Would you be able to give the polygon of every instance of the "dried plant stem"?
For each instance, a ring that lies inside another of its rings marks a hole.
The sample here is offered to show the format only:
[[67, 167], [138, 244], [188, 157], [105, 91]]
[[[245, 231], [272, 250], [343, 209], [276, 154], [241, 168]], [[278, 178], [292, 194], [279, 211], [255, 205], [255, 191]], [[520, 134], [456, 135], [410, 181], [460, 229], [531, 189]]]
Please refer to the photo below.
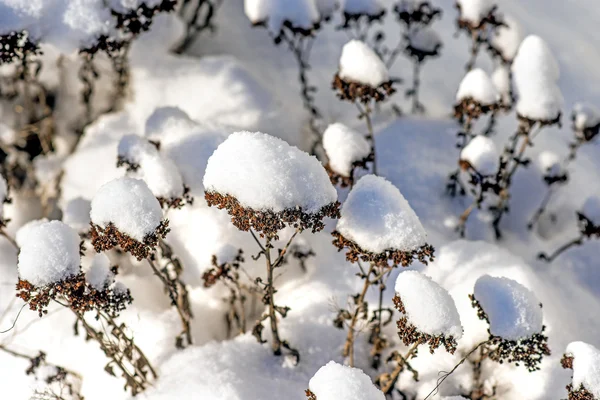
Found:
[[[206, 30], [212, 31], [214, 28], [212, 22], [215, 15], [216, 11], [221, 4], [223, 0], [196, 0], [196, 4], [191, 13], [188, 11], [194, 2], [194, 0], [183, 0], [180, 10], [180, 15], [186, 23], [186, 32], [184, 40], [181, 43], [173, 52], [180, 54], [186, 51], [195, 41], [199, 34]], [[186, 19], [191, 16], [188, 20]]]
[[192, 317], [187, 289], [184, 283], [180, 279], [177, 273], [174, 279], [169, 276], [168, 265], [161, 270], [159, 270], [155, 263], [149, 258], [147, 258], [148, 263], [155, 274], [161, 281], [171, 300], [171, 305], [176, 308], [182, 325], [182, 331], [176, 340], [176, 347], [183, 348], [193, 343], [190, 322]]
[[423, 400], [427, 400], [428, 399], [437, 392], [442, 383], [453, 373], [474, 353], [481, 347], [489, 343], [489, 339], [478, 344], [465, 355], [449, 372], [443, 374], [443, 375], [438, 381], [435, 387], [431, 391]]
[[375, 270], [375, 264], [371, 263], [367, 273], [363, 273], [361, 274], [364, 281], [363, 287], [360, 293], [354, 298], [355, 308], [354, 312], [352, 315], [349, 326], [346, 340], [343, 351], [343, 356], [348, 358], [348, 363], [352, 368], [354, 365], [354, 345], [355, 341], [356, 327], [360, 314], [365, 312], [365, 297], [369, 288], [374, 283], [369, 278]]
[[568, 250], [572, 247], [582, 245], [585, 237], [586, 236], [582, 235], [566, 243], [560, 247], [550, 255], [547, 255], [544, 253], [539, 254], [538, 258], [548, 262], [551, 262], [557, 257], [564, 252]]
[[373, 157], [372, 168], [372, 173], [377, 176], [377, 168], [376, 147], [372, 122], [371, 117], [371, 113], [372, 111], [369, 104], [365, 104], [363, 108], [359, 102], [355, 102], [356, 106], [359, 111], [358, 119], [365, 119], [367, 130], [367, 138], [371, 144], [371, 149]]
[[531, 219], [528, 223], [527, 227], [530, 231], [545, 212], [548, 205], [553, 195], [556, 191], [554, 187], [551, 186], [547, 191], [540, 205]]
[[389, 379], [385, 385], [381, 389], [384, 394], [387, 395], [391, 394], [392, 391], [401, 373], [406, 365], [408, 365], [408, 361], [418, 347], [419, 343], [418, 342], [413, 344], [406, 354], [404, 356], [400, 356], [396, 366], [390, 375]]
[[275, 267], [271, 260], [270, 248], [272, 247], [268, 238], [265, 246], [266, 250], [264, 254], [266, 263], [267, 273], [267, 278], [266, 295], [268, 298], [268, 308], [271, 332], [272, 332], [272, 342], [271, 344], [274, 355], [281, 355], [281, 340], [279, 336], [274, 299], [275, 290], [274, 283], [274, 274], [273, 274]]
[[481, 46], [480, 34], [480, 30], [471, 30], [471, 43], [470, 58], [466, 65], [466, 70], [467, 72], [473, 69]]
[[411, 110], [412, 114], [424, 112], [424, 107], [419, 101], [420, 76], [420, 70], [421, 64], [418, 60], [414, 60], [413, 65], [413, 75], [412, 88], [406, 92], [408, 97], [409, 95], [412, 99], [412, 106]]

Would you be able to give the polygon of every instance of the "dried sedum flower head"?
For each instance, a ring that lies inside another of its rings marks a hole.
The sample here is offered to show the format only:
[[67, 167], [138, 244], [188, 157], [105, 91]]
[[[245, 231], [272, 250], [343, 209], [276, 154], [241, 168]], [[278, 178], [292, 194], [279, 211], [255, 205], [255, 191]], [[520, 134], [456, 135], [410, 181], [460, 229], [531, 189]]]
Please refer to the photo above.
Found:
[[416, 271], [404, 271], [397, 276], [395, 287], [396, 294], [393, 300], [395, 307], [401, 312], [401, 317], [397, 323], [400, 338], [406, 346], [417, 343], [429, 345], [431, 353], [442, 344], [449, 353], [453, 354], [457, 346], [457, 340], [462, 337], [463, 331], [459, 314], [453, 299], [447, 291], [436, 283], [429, 277]]
[[0, 65], [12, 63], [17, 60], [22, 60], [29, 55], [35, 55], [40, 53], [39, 47], [30, 40], [29, 34], [25, 31], [19, 32], [11, 32], [0, 35]]
[[473, 307], [477, 309], [478, 317], [488, 322], [489, 326], [489, 358], [500, 363], [506, 362], [518, 365], [522, 362], [529, 371], [538, 370], [543, 357], [551, 354], [547, 344], [548, 339], [544, 334], [542, 307], [534, 294], [527, 288], [512, 279], [501, 277], [492, 277], [486, 274], [478, 279], [475, 285], [474, 294], [470, 296]]
[[460, 154], [460, 166], [465, 170], [473, 169], [478, 174], [482, 176], [492, 176], [496, 174], [500, 165], [500, 156], [494, 142], [488, 137], [481, 135], [477, 135], [464, 147]]
[[489, 24], [494, 27], [500, 26], [502, 23], [498, 18], [497, 11], [497, 7], [492, 0], [456, 0], [456, 7], [460, 13], [457, 21], [459, 29], [464, 29], [469, 31], [484, 30], [485, 26]]
[[393, 81], [390, 79], [388, 70], [381, 58], [367, 45], [363, 42], [358, 40], [350, 40], [343, 48], [339, 63], [339, 71], [335, 76], [332, 85], [333, 89], [338, 91], [338, 97], [343, 100], [354, 102], [359, 101], [366, 104], [373, 100], [377, 102], [383, 101], [395, 91], [392, 86]]
[[344, 0], [342, 8], [344, 20], [342, 28], [350, 28], [352, 24], [358, 24], [363, 21], [367, 24], [371, 24], [372, 22], [381, 20], [386, 11], [385, 9], [379, 0]]
[[371, 146], [365, 137], [360, 133], [340, 123], [335, 123], [328, 126], [323, 135], [323, 147], [329, 160], [326, 169], [330, 177], [333, 184], [340, 183], [342, 187], [352, 186], [354, 180], [354, 170], [357, 168], [367, 169], [367, 163], [374, 161]]
[[421, 27], [419, 28], [413, 28], [406, 34], [407, 42], [406, 48], [405, 50], [408, 55], [417, 60], [418, 63], [422, 62], [429, 57], [435, 57], [439, 55], [439, 52], [442, 46], [442, 40], [438, 33], [434, 30], [428, 27]]
[[572, 382], [567, 385], [569, 400], [596, 400], [600, 399], [600, 350], [589, 344], [582, 342], [572, 342], [567, 347], [566, 352], [561, 361], [563, 368], [573, 370]]
[[277, 233], [286, 226], [292, 226], [301, 230], [310, 229], [314, 232], [324, 229], [324, 217], [336, 218], [339, 214], [336, 190], [332, 185], [324, 168], [317, 159], [277, 138], [260, 132], [236, 132], [229, 136], [217, 149], [209, 159], [203, 183], [206, 190], [205, 197], [209, 205], [226, 209], [232, 218], [232, 223], [242, 231], [255, 230], [263, 236], [278, 238]]
[[129, 252], [139, 260], [146, 258], [158, 243], [159, 238], [164, 238], [168, 232], [168, 221], [162, 219], [163, 216], [161, 206], [144, 181], [125, 177], [110, 181], [100, 188], [92, 201], [90, 210], [92, 244], [97, 252], [108, 250], [119, 245], [124, 251]]
[[386, 396], [372, 382], [369, 376], [359, 369], [346, 366], [330, 361], [325, 366], [321, 367], [309, 381], [309, 389], [305, 392], [309, 400], [384, 400]]
[[600, 131], [600, 110], [594, 105], [586, 103], [577, 103], [573, 108], [571, 119], [572, 121], [573, 129], [578, 140], [585, 142], [589, 142], [597, 136]]
[[455, 117], [460, 119], [466, 116], [470, 118], [475, 119], [482, 115], [494, 110], [500, 106], [501, 97], [488, 74], [479, 67], [468, 72], [460, 83], [456, 96]]
[[577, 214], [579, 222], [579, 227], [582, 234], [589, 238], [595, 237], [600, 238], [600, 197], [592, 196], [586, 199], [581, 209]]
[[343, 205], [340, 218], [336, 230], [333, 234], [335, 238], [333, 244], [341, 250], [347, 249], [346, 257], [348, 261], [355, 262], [359, 260], [375, 263], [382, 266], [395, 265], [409, 266], [415, 258], [424, 263], [433, 260], [433, 247], [426, 242], [426, 233], [417, 216], [399, 190], [392, 184], [383, 178], [373, 175], [363, 176], [350, 192], [346, 201]]
[[408, 26], [414, 24], [429, 25], [433, 19], [442, 15], [442, 10], [433, 6], [428, 0], [399, 0], [394, 7], [394, 12], [399, 20]]
[[505, 64], [509, 65], [513, 60], [517, 53], [520, 44], [524, 37], [523, 29], [518, 21], [510, 15], [503, 15], [502, 20], [503, 24], [493, 31], [490, 39], [488, 43], [489, 50]]

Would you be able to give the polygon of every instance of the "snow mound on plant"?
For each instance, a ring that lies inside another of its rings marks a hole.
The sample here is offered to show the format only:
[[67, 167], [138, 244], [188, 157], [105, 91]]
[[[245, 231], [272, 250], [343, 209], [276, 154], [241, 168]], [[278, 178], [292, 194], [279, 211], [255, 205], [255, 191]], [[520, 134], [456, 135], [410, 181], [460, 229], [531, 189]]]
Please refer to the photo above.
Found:
[[381, 59], [368, 45], [361, 41], [353, 39], [344, 45], [339, 62], [339, 77], [345, 80], [359, 83], [373, 87], [377, 87], [383, 83], [389, 81], [389, 73], [387, 68]]
[[600, 110], [595, 106], [591, 104], [585, 103], [576, 103], [574, 107], [573, 106], [572, 118], [575, 129], [581, 131], [587, 128], [591, 128], [597, 126], [600, 122]]
[[460, 7], [460, 17], [461, 19], [470, 23], [475, 27], [479, 26], [484, 18], [489, 15], [493, 8], [494, 8], [495, 4], [492, 0], [457, 0], [456, 2]]
[[544, 175], [550, 177], [557, 177], [561, 175], [566, 172], [563, 167], [561, 161], [560, 157], [555, 153], [550, 151], [544, 151], [539, 154], [538, 159], [539, 166]]
[[343, 5], [343, 12], [352, 15], [361, 15], [376, 16], [381, 14], [385, 10], [378, 0], [344, 0]]
[[581, 209], [581, 213], [594, 223], [595, 226], [600, 226], [600, 198], [596, 196], [591, 196], [586, 199]]
[[511, 86], [510, 67], [504, 65], [500, 65], [492, 72], [491, 79], [496, 89], [500, 95], [502, 100], [503, 104], [512, 104], [511, 91]]
[[79, 197], [77, 197], [67, 202], [66, 206], [64, 207], [62, 221], [73, 228], [78, 232], [82, 232], [87, 231], [90, 227], [90, 217], [91, 203], [89, 200]]
[[153, 233], [162, 221], [162, 210], [158, 201], [144, 181], [138, 179], [123, 177], [109, 182], [102, 186], [95, 195], [91, 203], [90, 217], [93, 223], [105, 228], [109, 223], [113, 223], [118, 230], [139, 241], [144, 241], [146, 236]]
[[457, 340], [461, 338], [463, 331], [459, 314], [453, 299], [448, 292], [429, 277], [417, 271], [403, 271], [398, 275], [395, 285], [395, 290], [401, 299], [409, 322], [416, 327], [418, 331], [434, 336], [452, 336]]
[[507, 340], [517, 340], [527, 338], [542, 331], [543, 317], [541, 306], [539, 301], [532, 291], [514, 280], [508, 278], [485, 275], [478, 279], [474, 288], [474, 295], [489, 319], [491, 334]]
[[566, 349], [566, 354], [573, 357], [573, 376], [572, 380], [573, 390], [579, 390], [581, 385], [596, 398], [600, 398], [600, 350], [589, 344], [582, 342], [571, 342]]
[[490, 138], [480, 135], [473, 138], [463, 149], [460, 154], [460, 160], [468, 162], [477, 172], [485, 176], [490, 176], [495, 174], [498, 170], [500, 160], [500, 156], [494, 143]]
[[498, 51], [503, 59], [507, 61], [513, 60], [517, 53], [520, 44], [524, 36], [523, 29], [518, 21], [512, 15], [505, 14], [502, 18], [503, 23], [507, 25], [499, 26], [496, 30], [492, 30], [491, 45]]
[[19, 278], [27, 281], [36, 286], [44, 286], [67, 279], [78, 274], [80, 269], [80, 238], [72, 228], [60, 221], [38, 223], [28, 227], [25, 235], [21, 235], [19, 239], [20, 250], [18, 260]]
[[277, 138], [260, 132], [237, 132], [230, 135], [217, 149], [209, 159], [203, 181], [206, 190], [235, 197], [243, 206], [258, 210], [270, 210], [276, 212], [301, 207], [304, 212], [311, 213], [317, 212], [326, 205], [336, 202], [337, 194], [324, 168], [317, 159]]
[[372, 382], [369, 376], [359, 369], [346, 366], [331, 361], [324, 366], [320, 368], [310, 380], [308, 387], [314, 394], [318, 400], [384, 400], [385, 396]]
[[431, 28], [427, 27], [420, 28], [411, 29], [408, 33], [407, 37], [409, 45], [413, 48], [420, 51], [428, 53], [433, 53], [442, 45], [442, 41], [440, 35], [436, 31]]
[[270, 32], [275, 35], [279, 34], [285, 23], [291, 24], [295, 28], [310, 30], [318, 23], [320, 18], [318, 10], [314, 0], [297, 0], [293, 1], [269, 0], [244, 0], [244, 10], [248, 18], [252, 24], [266, 24]]
[[114, 275], [110, 269], [110, 261], [106, 255], [102, 253], [94, 255], [91, 264], [85, 275], [87, 282], [95, 289], [99, 291], [104, 291], [106, 287], [112, 283], [114, 279]]
[[427, 235], [417, 216], [401, 193], [395, 186], [385, 179], [374, 175], [367, 175], [362, 177], [350, 192], [341, 209], [341, 215], [336, 230], [346, 238], [354, 242], [364, 250], [375, 253], [380, 253], [386, 250], [414, 251], [426, 244]]
[[500, 98], [500, 96], [497, 90], [488, 74], [479, 67], [468, 72], [460, 83], [456, 96], [457, 103], [469, 98], [483, 105], [488, 106], [497, 103]]
[[329, 165], [333, 171], [343, 176], [350, 176], [354, 162], [360, 161], [368, 157], [371, 151], [371, 147], [369, 143], [363, 135], [341, 123], [335, 123], [328, 126], [323, 135], [323, 146], [329, 160]]

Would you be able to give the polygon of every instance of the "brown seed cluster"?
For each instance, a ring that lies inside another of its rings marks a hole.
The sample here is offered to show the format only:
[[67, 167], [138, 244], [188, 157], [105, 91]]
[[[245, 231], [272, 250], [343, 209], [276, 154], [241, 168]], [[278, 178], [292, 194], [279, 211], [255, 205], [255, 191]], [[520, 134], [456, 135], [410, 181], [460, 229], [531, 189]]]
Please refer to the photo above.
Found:
[[374, 155], [372, 151], [367, 157], [361, 160], [354, 161], [352, 164], [352, 168], [349, 176], [345, 176], [340, 174], [336, 172], [331, 168], [329, 164], [325, 164], [325, 168], [329, 176], [330, 180], [333, 185], [339, 185], [343, 188], [352, 186], [355, 182], [354, 175], [355, 170], [360, 168], [361, 169], [368, 170], [368, 163], [374, 162]]
[[170, 12], [174, 10], [177, 3], [177, 0], [162, 0], [161, 2], [153, 6], [149, 6], [143, 2], [138, 8], [128, 10], [127, 12], [121, 13], [114, 10], [111, 11], [112, 15], [117, 19], [117, 27], [125, 33], [136, 36], [148, 30], [152, 24], [154, 16], [162, 12]]
[[301, 207], [294, 209], [288, 209], [280, 212], [276, 212], [268, 210], [260, 211], [247, 207], [243, 207], [236, 198], [230, 195], [223, 195], [217, 192], [205, 192], [205, 198], [209, 206], [215, 206], [220, 209], [226, 209], [230, 216], [233, 224], [242, 231], [248, 231], [251, 229], [258, 231], [261, 237], [267, 237], [271, 239], [278, 240], [278, 232], [288, 226], [303, 230], [310, 230], [314, 233], [322, 230], [325, 226], [323, 221], [325, 217], [335, 218], [339, 218], [339, 202], [332, 203], [323, 207], [316, 213], [307, 213], [303, 211]]
[[426, 265], [430, 262], [434, 260], [434, 248], [428, 244], [423, 245], [419, 249], [410, 251], [404, 251], [389, 249], [381, 253], [374, 253], [361, 249], [359, 245], [352, 241], [347, 239], [337, 231], [331, 232], [335, 239], [331, 242], [341, 251], [347, 248], [346, 257], [347, 261], [354, 263], [361, 261], [373, 263], [381, 267], [386, 267], [390, 265], [390, 261], [394, 265], [400, 265], [404, 267], [410, 266], [415, 259]]
[[434, 49], [430, 51], [428, 51], [418, 48], [416, 48], [408, 44], [405, 49], [406, 54], [410, 57], [415, 59], [419, 63], [423, 62], [426, 58], [431, 57], [437, 57], [442, 46], [439, 42]]
[[[592, 393], [587, 390], [583, 385], [580, 385], [578, 389], [574, 389], [572, 382], [566, 386], [568, 393], [568, 400], [599, 400], [594, 397]], [[565, 354], [561, 360], [561, 364], [564, 369], [573, 369], [573, 364], [574, 358]]]
[[51, 300], [59, 300], [66, 301], [71, 309], [79, 313], [83, 313], [93, 310], [102, 310], [112, 316], [116, 316], [128, 306], [133, 301], [128, 289], [126, 292], [115, 292], [108, 287], [101, 291], [97, 290], [86, 283], [84, 274], [81, 273], [73, 277], [42, 287], [37, 287], [25, 280], [19, 280], [16, 288], [18, 297], [24, 300], [32, 311], [37, 311], [40, 317], [47, 313], [47, 307]]
[[148, 257], [157, 245], [160, 238], [164, 239], [170, 230], [168, 227], [168, 220], [163, 220], [153, 233], [147, 235], [142, 242], [138, 241], [119, 231], [113, 223], [109, 223], [105, 228], [90, 222], [91, 228], [90, 232], [91, 234], [92, 244], [97, 253], [109, 250], [115, 247], [119, 247], [124, 251], [130, 253], [140, 261]]
[[[530, 337], [517, 340], [509, 340], [496, 336], [492, 335], [488, 327], [489, 339], [488, 349], [489, 349], [488, 357], [492, 360], [501, 364], [505, 362], [510, 363], [514, 363], [518, 366], [522, 363], [530, 373], [539, 370], [539, 366], [544, 356], [549, 356], [551, 353], [548, 344], [548, 337], [543, 334], [545, 330], [545, 326], [543, 326], [541, 332], [534, 334]], [[489, 318], [479, 303], [473, 295], [469, 295], [473, 306], [477, 311], [478, 318], [489, 323]]]
[[239, 248], [238, 253], [232, 262], [219, 264], [216, 255], [213, 255], [211, 261], [213, 267], [203, 273], [202, 278], [205, 288], [210, 288], [220, 280], [238, 281], [237, 271], [244, 260], [243, 255], [243, 251]]
[[188, 185], [184, 185], [182, 195], [181, 197], [174, 197], [170, 198], [158, 197], [157, 198], [162, 208], [165, 209], [171, 208], [172, 209], [180, 209], [186, 205], [193, 205], [194, 197], [190, 193], [190, 189]]
[[476, 119], [483, 115], [498, 109], [500, 108], [500, 104], [484, 105], [470, 97], [463, 99], [459, 103], [454, 106], [454, 116], [457, 120], [462, 121], [465, 116], [471, 119]]
[[435, 336], [421, 332], [412, 324], [408, 320], [405, 308], [400, 297], [395, 294], [393, 301], [395, 308], [404, 315], [397, 321], [398, 333], [399, 336], [405, 346], [409, 346], [415, 344], [428, 344], [432, 355], [436, 349], [443, 345], [447, 352], [453, 355], [457, 348], [457, 340], [452, 336], [439, 335]]
[[535, 120], [521, 115], [517, 112], [517, 117], [521, 126], [520, 129], [527, 129], [527, 132], [530, 132], [534, 125], [539, 124], [540, 128], [545, 127], [556, 125], [561, 128], [561, 120], [562, 114], [559, 112], [557, 116], [553, 119], [543, 120]]
[[416, 7], [409, 9], [402, 8], [398, 5], [394, 5], [394, 12], [398, 20], [402, 22], [407, 26], [414, 24], [428, 25], [437, 17], [441, 17], [442, 13], [442, 9], [433, 7], [429, 1], [421, 1]]
[[595, 225], [593, 221], [581, 212], [577, 212], [578, 223], [580, 231], [582, 235], [588, 238], [600, 238], [600, 225]]
[[377, 14], [353, 13], [343, 12], [343, 22], [340, 28], [343, 29], [348, 29], [355, 25], [361, 24], [363, 22], [368, 25], [372, 24], [374, 22], [382, 20], [386, 12], [384, 8]]
[[317, 399], [316, 395], [311, 391], [312, 390], [306, 389], [305, 392], [307, 399], [308, 400], [317, 400]]
[[17, 60], [23, 60], [26, 56], [40, 54], [40, 51], [37, 45], [30, 41], [26, 32], [12, 32], [5, 35], [0, 35], [0, 65], [7, 63], [11, 63]]
[[339, 99], [352, 102], [359, 101], [364, 104], [367, 104], [373, 100], [376, 102], [384, 101], [387, 97], [391, 96], [395, 91], [393, 87], [393, 81], [385, 82], [376, 87], [356, 82], [344, 80], [337, 74], [336, 74], [332, 83], [332, 87], [337, 93]]

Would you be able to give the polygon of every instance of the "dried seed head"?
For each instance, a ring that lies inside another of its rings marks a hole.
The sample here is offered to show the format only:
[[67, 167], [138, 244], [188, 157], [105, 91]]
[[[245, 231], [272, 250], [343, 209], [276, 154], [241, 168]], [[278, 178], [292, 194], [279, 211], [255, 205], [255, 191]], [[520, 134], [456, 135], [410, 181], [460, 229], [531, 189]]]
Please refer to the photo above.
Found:
[[393, 85], [394, 81], [390, 80], [381, 84], [377, 87], [373, 87], [365, 84], [350, 81], [342, 79], [338, 74], [336, 74], [332, 83], [332, 87], [337, 93], [339, 99], [353, 102], [358, 101], [364, 104], [367, 104], [372, 101], [379, 102], [383, 101], [395, 92]]
[[153, 233], [146, 235], [143, 241], [138, 241], [126, 234], [119, 231], [113, 223], [109, 223], [105, 228], [90, 222], [91, 228], [90, 232], [92, 240], [92, 244], [97, 253], [109, 250], [115, 247], [119, 247], [124, 251], [130, 253], [139, 260], [143, 260], [151, 254], [158, 243], [159, 239], [164, 239], [170, 230], [168, 227], [168, 220], [163, 220]]
[[412, 24], [428, 25], [437, 17], [442, 17], [442, 10], [431, 5], [430, 1], [423, 1], [417, 2], [402, 0], [397, 4], [395, 5], [393, 10], [398, 20], [408, 26]]
[[153, 21], [154, 16], [162, 12], [170, 12], [174, 10], [177, 3], [177, 0], [163, 0], [153, 6], [149, 6], [143, 1], [140, 6], [134, 9], [111, 10], [112, 15], [117, 19], [117, 28], [123, 31], [124, 33], [136, 36], [146, 31], [148, 31]]
[[0, 65], [7, 63], [11, 63], [17, 60], [22, 60], [29, 55], [35, 55], [40, 54], [40, 50], [37, 45], [30, 41], [28, 33], [24, 31], [22, 32], [12, 32], [5, 35], [0, 35]]

